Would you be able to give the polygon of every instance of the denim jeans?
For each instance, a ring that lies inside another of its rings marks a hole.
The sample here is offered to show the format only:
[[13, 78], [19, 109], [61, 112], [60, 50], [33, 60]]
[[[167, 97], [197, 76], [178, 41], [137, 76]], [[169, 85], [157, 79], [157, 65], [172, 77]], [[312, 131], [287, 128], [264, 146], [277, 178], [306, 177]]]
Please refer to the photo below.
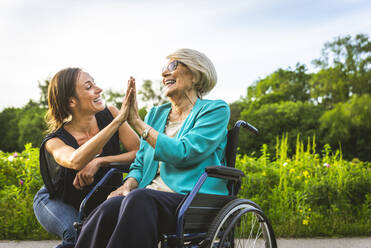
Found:
[[62, 243], [56, 247], [74, 247], [76, 236], [76, 231], [73, 226], [73, 223], [78, 220], [78, 211], [70, 205], [67, 204], [58, 199], [50, 199], [47, 189], [43, 186], [37, 193], [34, 198], [33, 205], [35, 215], [39, 222], [43, 227], [47, 231], [58, 236], [62, 239]]

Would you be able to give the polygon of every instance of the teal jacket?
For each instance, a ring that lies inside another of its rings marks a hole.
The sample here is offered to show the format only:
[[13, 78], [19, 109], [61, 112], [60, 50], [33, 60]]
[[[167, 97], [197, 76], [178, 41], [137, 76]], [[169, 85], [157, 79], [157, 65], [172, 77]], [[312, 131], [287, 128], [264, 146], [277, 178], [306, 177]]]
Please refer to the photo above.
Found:
[[[171, 138], [164, 134], [164, 130], [168, 115], [172, 105], [169, 103], [156, 107], [152, 108], [145, 118], [146, 123], [159, 132], [155, 148], [152, 148], [145, 140], [141, 140], [140, 147], [135, 159], [130, 168], [130, 172], [126, 178], [131, 177], [135, 178], [139, 184], [138, 188], [144, 188], [154, 179], [160, 161], [163, 161], [160, 171], [161, 176], [164, 182], [174, 191], [181, 194], [185, 194], [191, 191], [193, 187], [207, 166], [221, 165], [225, 167], [225, 151], [227, 140], [227, 127], [230, 116], [230, 112], [228, 104], [221, 100], [202, 100], [198, 99], [195, 104], [192, 110], [186, 119], [175, 137]], [[228, 194], [225, 180], [214, 178], [208, 178], [200, 190], [201, 193], [216, 194]]]

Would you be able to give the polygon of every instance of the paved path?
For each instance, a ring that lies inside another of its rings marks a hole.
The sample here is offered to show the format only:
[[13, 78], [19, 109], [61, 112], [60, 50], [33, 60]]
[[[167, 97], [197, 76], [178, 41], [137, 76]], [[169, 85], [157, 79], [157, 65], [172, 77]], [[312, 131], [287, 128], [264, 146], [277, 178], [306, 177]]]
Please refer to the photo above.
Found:
[[[347, 238], [331, 239], [327, 238], [309, 239], [278, 239], [278, 247], [281, 248], [371, 248], [371, 236], [366, 238]], [[60, 241], [51, 240], [49, 241], [0, 241], [0, 248], [54, 248]]]

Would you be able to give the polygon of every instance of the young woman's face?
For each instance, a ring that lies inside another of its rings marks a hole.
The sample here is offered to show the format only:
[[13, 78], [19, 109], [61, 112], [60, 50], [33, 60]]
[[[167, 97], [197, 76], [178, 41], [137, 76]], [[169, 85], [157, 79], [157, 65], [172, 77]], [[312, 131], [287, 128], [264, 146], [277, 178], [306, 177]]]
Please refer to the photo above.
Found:
[[102, 102], [101, 95], [102, 89], [97, 86], [94, 82], [94, 80], [87, 72], [81, 71], [78, 76], [76, 84], [76, 91], [77, 99], [75, 98], [74, 100], [76, 104], [76, 108], [82, 111], [91, 111], [95, 113], [104, 110], [105, 106], [103, 100]]

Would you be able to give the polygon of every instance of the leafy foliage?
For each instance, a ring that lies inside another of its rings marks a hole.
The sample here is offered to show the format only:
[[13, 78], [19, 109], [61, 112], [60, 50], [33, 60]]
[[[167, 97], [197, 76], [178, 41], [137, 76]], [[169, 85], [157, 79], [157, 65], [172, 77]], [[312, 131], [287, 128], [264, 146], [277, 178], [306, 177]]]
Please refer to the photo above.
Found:
[[0, 114], [0, 133], [1, 131], [0, 137], [1, 135], [0, 144], [0, 150], [9, 151], [13, 151], [18, 150], [18, 125], [19, 112], [22, 111], [18, 108], [5, 108]]
[[122, 102], [125, 96], [125, 93], [120, 93], [122, 92], [111, 90], [113, 89], [109, 89], [103, 92], [102, 97], [107, 105], [112, 105], [119, 109], [121, 108]]
[[[268, 144], [270, 154], [274, 154], [274, 149], [277, 137], [283, 134], [287, 134], [290, 146], [295, 148], [296, 138], [299, 133], [303, 138], [319, 135], [317, 128], [319, 125], [319, 119], [321, 116], [323, 111], [321, 106], [306, 102], [296, 101], [298, 102], [286, 101], [286, 102], [266, 104], [263, 105], [259, 108], [255, 109], [254, 104], [250, 105], [248, 109], [243, 110], [240, 116], [242, 120], [251, 120], [251, 124], [252, 124], [259, 129], [259, 136], [253, 137], [246, 132], [241, 132], [240, 141], [241, 152], [247, 154], [251, 154], [252, 152], [259, 151], [262, 144]], [[289, 150], [290, 155], [294, 152], [294, 151]]]
[[[352, 38], [351, 36], [339, 37], [333, 41], [325, 43], [321, 57], [312, 61], [320, 70], [315, 73], [308, 74], [305, 65], [297, 64], [295, 69], [279, 69], [266, 77], [257, 81], [248, 88], [247, 96], [231, 104], [231, 124], [240, 119], [247, 120], [261, 130], [261, 136], [252, 140], [247, 135], [241, 136], [241, 152], [248, 154], [255, 151], [264, 144], [268, 144], [270, 154], [275, 144], [275, 138], [288, 132], [288, 143], [293, 147], [297, 134], [305, 139], [315, 134], [320, 145], [327, 143], [336, 148], [343, 147], [342, 151], [345, 157], [349, 159], [356, 157], [364, 161], [371, 161], [370, 135], [366, 132], [371, 129], [371, 122], [365, 119], [369, 116], [369, 108], [371, 89], [371, 43], [366, 35], [360, 34]], [[293, 155], [293, 150], [288, 152]]]
[[298, 139], [293, 157], [288, 156], [289, 147], [286, 135], [276, 143], [275, 160], [271, 160], [266, 144], [262, 148], [262, 155], [258, 158], [242, 155], [237, 159], [236, 167], [243, 171], [246, 176], [243, 180], [242, 187], [239, 193], [241, 197], [251, 199], [260, 205], [271, 221], [277, 236], [282, 237], [342, 236], [370, 236], [371, 214], [370, 207], [371, 201], [371, 164], [354, 160], [350, 162], [343, 160], [340, 151], [333, 153], [329, 145], [325, 145], [321, 156], [316, 150], [315, 142], [309, 140], [306, 149], [303, 143]]
[[[371, 203], [371, 186], [370, 175], [371, 164], [362, 162], [358, 160], [348, 161], [343, 160], [340, 152], [333, 153], [329, 145], [325, 146], [322, 152], [322, 159], [316, 148], [315, 141], [309, 141], [306, 148], [298, 138], [295, 154], [291, 157], [287, 156], [289, 148], [286, 136], [278, 141], [274, 155], [275, 159], [271, 161], [267, 145], [262, 146], [262, 156], [253, 158], [243, 154], [237, 158], [236, 167], [244, 171], [246, 176], [243, 180], [240, 192], [241, 197], [251, 199], [258, 203], [268, 215], [279, 237], [307, 237], [323, 235], [328, 236], [356, 236], [370, 235], [371, 213], [369, 207]], [[34, 196], [43, 183], [39, 171], [39, 165], [38, 160], [39, 152], [38, 148], [32, 148], [29, 143], [22, 153], [8, 153], [0, 152], [0, 230], [1, 228], [0, 239], [41, 239], [56, 238], [45, 231], [37, 221], [33, 213], [32, 201]]]
[[48, 89], [50, 82], [51, 79], [49, 78], [41, 82], [39, 80], [38, 85], [38, 86], [40, 90], [40, 98], [39, 103], [40, 107], [45, 108], [49, 107], [48, 106]]
[[31, 144], [27, 144], [23, 153], [5, 153], [0, 151], [0, 230], [0, 240], [9, 239], [46, 239], [53, 238], [57, 238], [45, 232], [38, 222], [33, 213], [33, 197], [40, 188], [42, 184], [42, 180], [39, 171], [39, 149], [31, 147]]
[[[353, 95], [347, 102], [335, 104], [333, 109], [324, 113], [320, 119], [321, 124], [320, 129], [323, 134], [322, 140], [327, 143], [328, 143], [333, 147], [341, 148], [346, 151], [346, 158], [350, 159], [354, 158], [354, 155], [358, 155], [358, 159], [365, 160], [370, 159], [371, 149], [370, 143], [371, 139], [371, 98], [369, 94], [365, 94], [361, 96]], [[341, 147], [339, 147], [339, 141], [341, 141]]]
[[46, 127], [44, 120], [44, 117], [46, 113], [46, 109], [40, 108], [38, 104], [31, 101], [20, 111], [20, 114], [17, 125], [18, 125], [18, 147], [23, 147], [24, 144], [31, 143], [35, 146], [40, 146], [43, 138]]
[[158, 87], [154, 87], [152, 81], [150, 80], [144, 80], [142, 86], [142, 87], [138, 92], [139, 95], [141, 95], [141, 99], [145, 102], [148, 108], [152, 107], [153, 106], [157, 106], [163, 104], [167, 102], [167, 100], [162, 94], [163, 88], [163, 84], [159, 82], [157, 82]]
[[313, 64], [322, 70], [312, 78], [311, 83], [313, 87], [312, 96], [316, 98], [319, 102], [322, 101], [328, 105], [346, 101], [354, 94], [371, 94], [371, 84], [370, 80], [371, 74], [371, 42], [366, 34], [358, 34], [353, 38], [350, 36], [338, 37], [332, 42], [325, 43], [321, 57], [313, 61]]
[[0, 126], [2, 133], [0, 143], [0, 150], [11, 152], [12, 151], [18, 151], [22, 150], [25, 144], [30, 143], [34, 144], [36, 146], [40, 146], [44, 133], [45, 127], [44, 118], [46, 111], [46, 109], [39, 107], [39, 105], [31, 100], [22, 108], [8, 108], [3, 110], [0, 114]]
[[247, 100], [257, 102], [261, 105], [265, 104], [276, 103], [283, 101], [308, 101], [310, 98], [309, 83], [310, 75], [306, 74], [307, 69], [306, 66], [298, 63], [293, 71], [289, 68], [288, 70], [279, 69], [271, 74], [265, 78], [255, 82], [252, 86], [248, 87]]

